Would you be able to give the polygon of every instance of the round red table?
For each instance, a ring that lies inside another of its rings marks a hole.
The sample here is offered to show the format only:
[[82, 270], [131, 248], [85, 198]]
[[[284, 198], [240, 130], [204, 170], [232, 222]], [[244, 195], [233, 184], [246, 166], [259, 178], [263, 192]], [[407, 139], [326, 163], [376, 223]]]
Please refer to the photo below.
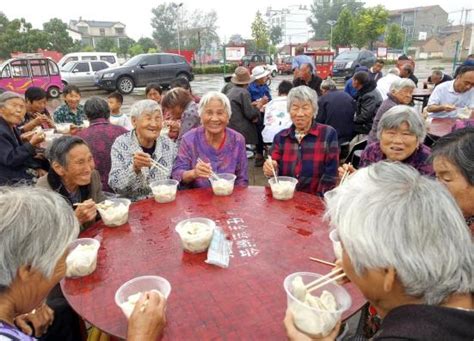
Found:
[[430, 123], [428, 127], [428, 132], [429, 134], [439, 138], [450, 133], [456, 121], [456, 119], [450, 118], [433, 118]]
[[[322, 220], [324, 206], [320, 199], [313, 195], [297, 192], [292, 201], [274, 201], [269, 188], [261, 187], [236, 188], [232, 195], [227, 197], [214, 196], [211, 189], [197, 189], [178, 192], [176, 201], [166, 204], [158, 204], [152, 198], [131, 205], [128, 224], [115, 228], [107, 228], [100, 222], [82, 233], [80, 237], [94, 237], [101, 241], [96, 272], [80, 279], [66, 279], [61, 283], [64, 294], [71, 306], [86, 320], [110, 335], [126, 338], [127, 321], [122, 312], [114, 303], [115, 292], [125, 282], [135, 277], [145, 275], [158, 275], [167, 279], [172, 287], [167, 306], [167, 325], [163, 339], [173, 340], [196, 339], [256, 339], [286, 339], [286, 334], [282, 323], [287, 303], [282, 281], [289, 274], [300, 271], [327, 273], [332, 268], [309, 260], [310, 256], [333, 261], [334, 257], [328, 231], [327, 223]], [[204, 263], [207, 253], [189, 254], [182, 251], [179, 238], [173, 227], [180, 221], [192, 217], [209, 217], [233, 236], [233, 249], [229, 267], [225, 269]], [[352, 297], [352, 307], [344, 314], [343, 319], [351, 316], [363, 306], [365, 300], [355, 286], [349, 283], [346, 287]]]

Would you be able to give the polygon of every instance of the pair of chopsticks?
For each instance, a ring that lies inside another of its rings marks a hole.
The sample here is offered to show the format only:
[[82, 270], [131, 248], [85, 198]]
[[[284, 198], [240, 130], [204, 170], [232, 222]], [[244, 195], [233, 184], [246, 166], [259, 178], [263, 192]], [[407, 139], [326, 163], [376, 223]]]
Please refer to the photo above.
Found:
[[162, 171], [163, 172], [168, 173], [169, 171], [168, 169], [151, 158], [150, 158], [152, 166], [152, 168], [157, 168], [157, 169]]
[[[104, 210], [110, 207], [111, 207], [111, 206], [100, 203], [96, 203], [95, 206], [98, 208], [104, 209]], [[83, 206], [86, 204], [84, 203], [75, 203], [72, 205], [77, 207], [79, 206]]]
[[[217, 181], [219, 178], [219, 176], [212, 171], [212, 168], [210, 172], [211, 173], [211, 177], [215, 178]], [[197, 157], [197, 162], [201, 163], [205, 163], [202, 159], [198, 158]]]
[[334, 263], [330, 262], [320, 259], [313, 257], [309, 257], [310, 260], [313, 261], [323, 264], [334, 267], [337, 265]]
[[273, 165], [272, 158], [269, 154], [268, 159], [270, 162], [271, 169], [275, 179], [275, 182], [278, 184], [279, 183], [274, 166]]
[[344, 273], [342, 268], [339, 268], [332, 271], [326, 275], [319, 278], [314, 281], [309, 283], [305, 285], [305, 287], [308, 293], [324, 286], [332, 282], [342, 278], [346, 276], [346, 274]]
[[350, 174], [349, 168], [351, 165], [350, 161], [347, 165], [347, 167], [343, 175], [339, 184], [340, 185], [344, 184], [343, 183], [347, 178]]

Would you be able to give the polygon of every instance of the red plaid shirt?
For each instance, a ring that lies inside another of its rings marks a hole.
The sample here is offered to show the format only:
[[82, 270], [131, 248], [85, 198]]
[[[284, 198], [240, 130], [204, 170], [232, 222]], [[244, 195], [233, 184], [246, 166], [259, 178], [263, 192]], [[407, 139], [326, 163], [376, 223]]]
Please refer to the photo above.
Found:
[[313, 123], [312, 127], [299, 144], [295, 136], [295, 129], [294, 124], [289, 128], [282, 131], [275, 136], [271, 152], [272, 159], [278, 162], [278, 172], [280, 176], [290, 176], [298, 179], [297, 190], [314, 194], [321, 195], [335, 186], [337, 177], [337, 170], [339, 162], [339, 152], [337, 132], [334, 128], [323, 124]]

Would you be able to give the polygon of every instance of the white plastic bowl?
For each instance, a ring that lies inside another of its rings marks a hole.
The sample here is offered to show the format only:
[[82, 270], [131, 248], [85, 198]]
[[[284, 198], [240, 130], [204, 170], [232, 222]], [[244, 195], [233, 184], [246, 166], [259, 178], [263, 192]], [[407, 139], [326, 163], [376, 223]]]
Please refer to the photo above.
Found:
[[[124, 224], [128, 221], [129, 207], [131, 203], [130, 199], [120, 198], [111, 198], [106, 200], [112, 202], [113, 204], [112, 208], [105, 209], [98, 207], [97, 208], [105, 225], [109, 227], [115, 227], [120, 226]], [[114, 210], [121, 204], [125, 205], [126, 210], [118, 212]], [[105, 202], [99, 203], [104, 205]]]
[[127, 304], [129, 297], [138, 293], [156, 290], [163, 296], [167, 299], [171, 291], [171, 286], [169, 282], [165, 278], [158, 276], [140, 276], [142, 277], [137, 277], [126, 282], [116, 291], [115, 296], [115, 303], [122, 311], [127, 318], [128, 319], [133, 311], [134, 307], [133, 305]]
[[56, 123], [55, 125], [57, 133], [63, 134], [67, 134], [70, 133], [71, 123]]
[[155, 201], [159, 203], [168, 203], [174, 201], [176, 198], [177, 189], [179, 182], [173, 179], [168, 179], [166, 180], [158, 180], [150, 183], [150, 187], [154, 196]]
[[337, 310], [333, 311], [321, 310], [307, 305], [296, 298], [293, 294], [292, 282], [296, 276], [301, 276], [305, 285], [323, 276], [321, 274], [305, 272], [299, 272], [288, 275], [285, 279], [283, 284], [287, 295], [287, 307], [291, 311], [295, 325], [299, 330], [315, 337], [324, 337], [330, 333], [341, 318], [343, 312], [350, 308], [352, 302], [351, 297], [345, 289], [334, 281], [329, 283], [322, 287], [310, 293], [314, 296], [320, 296], [324, 290], [328, 291], [335, 297], [337, 305]]
[[[176, 226], [175, 230], [179, 234], [182, 246], [185, 251], [192, 253], [198, 253], [206, 251], [208, 248], [212, 239], [213, 233], [216, 226], [215, 222], [209, 219], [205, 218], [191, 218], [179, 222]], [[197, 223], [205, 225], [204, 229], [198, 233], [194, 234], [189, 234], [188, 232], [189, 224], [193, 223]]]
[[335, 229], [330, 231], [329, 237], [332, 243], [333, 247], [333, 249], [336, 259], [342, 259], [342, 245], [339, 239], [337, 232]]
[[[95, 271], [97, 262], [97, 257], [98, 251], [100, 247], [100, 243], [98, 240], [91, 238], [80, 238], [73, 241], [68, 245], [68, 249], [69, 253], [73, 251], [77, 247], [80, 245], [94, 245], [97, 249], [93, 262], [87, 268], [82, 270], [78, 268], [72, 275], [68, 275], [67, 277], [73, 278], [86, 276], [89, 275]], [[68, 263], [67, 259], [66, 261], [66, 265]], [[81, 273], [77, 273], [78, 270]]]
[[214, 194], [218, 196], [227, 196], [232, 194], [233, 192], [236, 175], [231, 173], [219, 173], [221, 174], [217, 174], [217, 175], [219, 179], [212, 178], [214, 177], [209, 178], [213, 191]]
[[298, 182], [296, 178], [284, 176], [278, 176], [278, 184], [273, 176], [268, 181], [270, 185], [272, 193], [273, 198], [279, 200], [289, 200], [293, 198], [296, 186]]

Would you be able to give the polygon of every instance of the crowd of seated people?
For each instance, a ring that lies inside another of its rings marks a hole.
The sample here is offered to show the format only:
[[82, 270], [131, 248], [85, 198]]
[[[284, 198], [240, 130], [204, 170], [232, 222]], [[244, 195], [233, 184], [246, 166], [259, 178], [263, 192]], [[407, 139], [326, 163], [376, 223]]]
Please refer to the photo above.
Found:
[[[23, 339], [21, 335], [48, 336], [48, 326], [80, 319], [65, 302], [68, 314], [44, 301], [64, 276], [65, 251], [68, 243], [101, 218], [95, 206], [109, 195], [118, 195], [137, 202], [153, 195], [149, 184], [154, 180], [176, 179], [180, 190], [211, 187], [209, 179], [213, 173], [231, 173], [236, 175], [235, 186], [247, 187], [249, 183], [247, 145], [271, 144], [266, 160], [263, 147], [257, 150], [266, 177], [289, 176], [298, 179], [296, 190], [325, 198], [327, 215], [343, 243], [342, 266], [347, 277], [376, 309], [383, 322], [375, 339], [387, 337], [428, 339], [434, 335], [472, 338], [473, 283], [474, 173], [474, 65], [462, 65], [453, 80], [434, 71], [429, 82], [435, 85], [427, 110], [431, 116], [456, 118], [461, 109], [472, 113], [470, 118], [453, 122], [453, 131], [437, 140], [431, 148], [424, 143], [428, 132], [426, 120], [413, 104], [412, 96], [417, 86], [414, 63], [404, 63], [383, 75], [381, 61], [371, 68], [360, 68], [350, 80], [354, 97], [337, 88], [331, 79], [321, 81], [311, 63], [302, 57], [294, 68], [294, 82], [281, 82], [278, 96], [271, 101], [271, 88], [266, 84], [267, 71], [258, 69], [251, 73], [243, 66], [235, 70], [227, 94], [211, 91], [199, 98], [192, 93], [189, 82], [176, 80], [167, 92], [154, 82], [146, 87], [146, 98], [133, 103], [128, 113], [122, 112], [123, 96], [115, 92], [104, 98], [93, 96], [82, 104], [80, 90], [74, 86], [66, 86], [63, 93], [64, 103], [49, 115], [45, 90], [31, 86], [23, 96], [7, 91], [0, 95], [0, 186], [0, 242], [10, 247], [0, 247], [0, 334]], [[165, 323], [165, 299], [154, 293], [146, 293], [149, 309], [143, 314], [134, 312], [128, 322], [130, 340], [154, 340], [162, 333]], [[366, 140], [357, 165], [340, 159], [341, 146], [350, 143], [351, 147]], [[71, 132], [47, 142], [44, 131], [60, 123], [71, 123]], [[298, 340], [307, 337], [295, 328], [289, 312], [284, 321], [289, 339]], [[30, 326], [32, 310], [43, 315], [33, 332]], [[56, 328], [50, 328], [49, 339], [57, 339]], [[345, 172], [350, 174], [348, 180], [338, 185]]]

